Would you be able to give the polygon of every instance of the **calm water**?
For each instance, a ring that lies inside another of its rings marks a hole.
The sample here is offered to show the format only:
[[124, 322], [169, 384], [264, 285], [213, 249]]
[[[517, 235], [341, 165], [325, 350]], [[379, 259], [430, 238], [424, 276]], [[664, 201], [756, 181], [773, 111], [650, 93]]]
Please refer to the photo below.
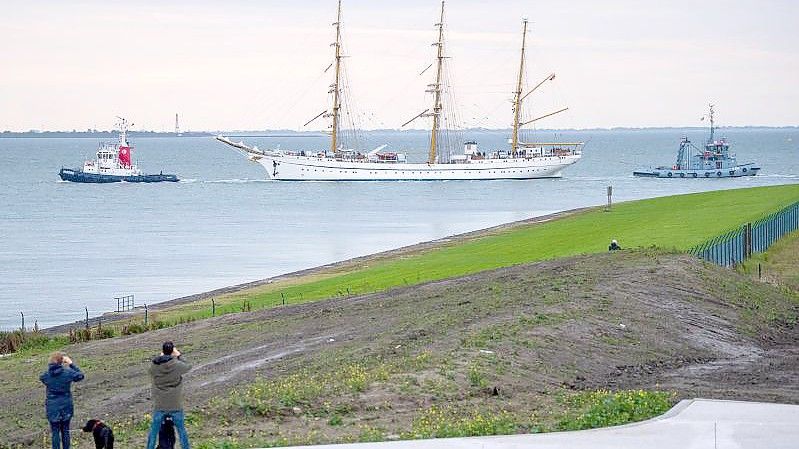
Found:
[[[458, 233], [565, 209], [604, 203], [606, 185], [613, 184], [616, 201], [698, 191], [799, 182], [799, 130], [732, 130], [725, 132], [742, 162], [757, 160], [763, 168], [761, 176], [743, 179], [682, 181], [632, 178], [633, 168], [673, 163], [680, 137], [684, 134], [701, 143], [704, 131], [587, 131], [558, 134], [560, 138], [588, 141], [582, 161], [568, 169], [561, 180], [450, 182], [340, 183], [286, 183], [266, 181], [263, 169], [209, 138], [139, 138], [134, 156], [146, 172], [175, 172], [185, 180], [179, 183], [90, 185], [59, 182], [57, 172], [61, 166], [76, 166], [92, 155], [100, 139], [0, 139], [0, 328], [19, 326], [20, 311], [25, 313], [27, 323], [46, 326], [82, 318], [86, 306], [93, 315], [116, 308], [114, 297], [134, 293], [138, 304], [156, 302]], [[424, 160], [426, 136], [420, 133], [373, 133], [367, 136], [369, 147], [384, 143], [418, 149], [409, 152], [412, 160]], [[309, 149], [326, 144], [325, 137], [244, 138], [260, 146]], [[505, 143], [505, 133], [470, 134], [485, 148]]]

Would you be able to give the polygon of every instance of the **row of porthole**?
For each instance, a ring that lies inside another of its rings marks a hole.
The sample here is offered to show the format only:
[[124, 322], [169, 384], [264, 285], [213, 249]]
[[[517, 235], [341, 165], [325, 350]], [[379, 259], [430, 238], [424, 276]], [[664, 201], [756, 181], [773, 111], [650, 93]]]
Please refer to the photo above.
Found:
[[[472, 163], [477, 163], [481, 164], [498, 162], [507, 163], [511, 162], [514, 159], [483, 159], [481, 160], [473, 160]], [[565, 159], [567, 156], [547, 156], [546, 159], [551, 160], [555, 158], [560, 159]], [[314, 158], [312, 157], [301, 157], [308, 160], [323, 159], [323, 157]], [[542, 157], [537, 157], [540, 158]]]
[[[507, 173], [524, 173], [524, 170], [518, 170], [516, 171], [508, 170]], [[335, 170], [324, 170], [324, 169], [320, 171], [324, 173], [329, 172], [335, 172]], [[450, 171], [449, 174], [455, 174], [460, 173], [460, 171]], [[307, 169], [301, 168], [300, 171], [306, 171], [310, 172], [312, 169]], [[539, 170], [537, 169], [533, 169], [531, 170], [527, 170], [527, 172], [534, 172]], [[368, 172], [371, 174], [377, 175], [382, 173], [376, 172]], [[506, 171], [502, 170], [504, 171], [499, 171], [500, 175], [506, 173]], [[403, 172], [408, 173], [414, 175], [418, 173], [415, 172]], [[490, 171], [489, 174], [495, 174], [498, 172]], [[418, 174], [422, 174], [429, 173], [431, 172], [419, 172]], [[345, 171], [339, 171], [339, 173], [348, 173]], [[314, 169], [313, 171], [316, 172], [320, 170]], [[357, 171], [352, 171], [352, 173], [357, 173]], [[668, 175], [671, 176], [671, 173]]]
[[[722, 176], [722, 172], [717, 170], [716, 174], [717, 178]], [[728, 175], [733, 175], [735, 174], [735, 170], [730, 170]], [[710, 177], [711, 173], [709, 172], [705, 172], [704, 176], [706, 177]], [[691, 173], [692, 177], [696, 178], [699, 175], [696, 173]], [[673, 174], [674, 173], [670, 172], [666, 175], [669, 177], [673, 177]], [[684, 178], [686, 174], [684, 173], [680, 173], [680, 178]], [[746, 173], [747, 172], [747, 168], [743, 168], [741, 172]]]

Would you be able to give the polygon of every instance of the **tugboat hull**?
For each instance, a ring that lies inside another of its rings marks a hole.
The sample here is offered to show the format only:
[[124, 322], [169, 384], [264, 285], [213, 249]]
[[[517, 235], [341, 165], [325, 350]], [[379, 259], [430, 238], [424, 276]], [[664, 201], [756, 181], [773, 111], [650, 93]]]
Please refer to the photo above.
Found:
[[660, 168], [648, 171], [636, 171], [632, 174], [637, 177], [647, 177], [672, 179], [699, 178], [703, 179], [720, 178], [726, 178], [750, 176], [755, 176], [760, 171], [760, 167], [752, 166], [738, 166], [734, 167], [729, 167], [721, 169], [697, 170], [677, 170], [669, 168]]
[[122, 182], [143, 183], [166, 182], [178, 182], [177, 176], [173, 174], [134, 175], [128, 176], [111, 175], [88, 173], [78, 170], [62, 168], [59, 173], [60, 178], [65, 181], [83, 183], [109, 183]]

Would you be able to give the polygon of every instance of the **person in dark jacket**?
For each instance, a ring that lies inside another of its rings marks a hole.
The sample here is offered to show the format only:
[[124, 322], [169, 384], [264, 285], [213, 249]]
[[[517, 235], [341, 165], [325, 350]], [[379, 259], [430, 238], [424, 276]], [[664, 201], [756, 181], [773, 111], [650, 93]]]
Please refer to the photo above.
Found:
[[153, 360], [149, 370], [152, 380], [152, 393], [153, 407], [152, 422], [148, 438], [147, 449], [154, 449], [159, 432], [164, 419], [167, 415], [171, 416], [183, 449], [190, 449], [187, 433], [185, 427], [185, 419], [183, 411], [183, 381], [182, 376], [190, 370], [191, 366], [181, 359], [181, 353], [170, 340], [162, 344], [162, 353]]
[[51, 427], [53, 449], [70, 449], [70, 421], [73, 416], [74, 409], [71, 391], [71, 383], [80, 381], [84, 379], [84, 375], [68, 356], [60, 352], [55, 352], [50, 357], [47, 371], [40, 375], [40, 380], [46, 387], [46, 415]]
[[614, 239], [614, 240], [611, 241], [611, 243], [608, 248], [608, 251], [615, 251], [623, 249], [619, 246], [618, 241]]

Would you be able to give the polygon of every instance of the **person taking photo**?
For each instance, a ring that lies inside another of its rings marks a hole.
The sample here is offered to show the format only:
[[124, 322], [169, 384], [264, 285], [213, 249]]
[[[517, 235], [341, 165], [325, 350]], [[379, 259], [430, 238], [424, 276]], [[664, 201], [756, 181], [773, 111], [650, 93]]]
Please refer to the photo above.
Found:
[[40, 375], [40, 380], [46, 387], [46, 398], [45, 407], [47, 419], [50, 424], [52, 449], [70, 449], [70, 422], [74, 413], [74, 408], [71, 390], [72, 383], [84, 380], [84, 375], [70, 357], [61, 352], [53, 352], [49, 359], [48, 369]]
[[153, 410], [152, 421], [146, 449], [154, 449], [163, 421], [167, 416], [171, 416], [178, 434], [182, 449], [190, 449], [189, 441], [185, 427], [185, 418], [183, 410], [183, 376], [191, 369], [191, 365], [182, 360], [180, 352], [171, 341], [163, 342], [161, 354], [152, 360], [149, 370], [152, 381], [152, 390]]

